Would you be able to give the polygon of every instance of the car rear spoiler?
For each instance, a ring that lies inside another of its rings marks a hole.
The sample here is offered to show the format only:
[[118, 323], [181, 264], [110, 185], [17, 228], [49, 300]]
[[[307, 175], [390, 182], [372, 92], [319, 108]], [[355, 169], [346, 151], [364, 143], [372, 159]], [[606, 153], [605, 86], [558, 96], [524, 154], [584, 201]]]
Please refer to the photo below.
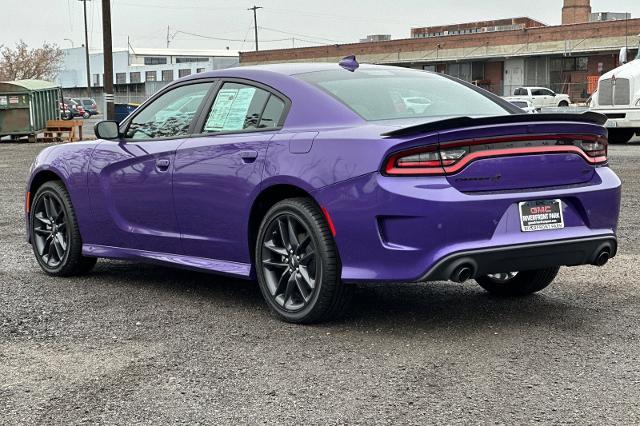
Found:
[[516, 114], [475, 118], [464, 116], [405, 127], [390, 131], [381, 134], [381, 136], [392, 137], [408, 136], [417, 134], [463, 127], [469, 127], [504, 124], [519, 123], [548, 122], [548, 121], [575, 122], [604, 125], [607, 120], [607, 116], [590, 111], [582, 113], [553, 113], [531, 114]]

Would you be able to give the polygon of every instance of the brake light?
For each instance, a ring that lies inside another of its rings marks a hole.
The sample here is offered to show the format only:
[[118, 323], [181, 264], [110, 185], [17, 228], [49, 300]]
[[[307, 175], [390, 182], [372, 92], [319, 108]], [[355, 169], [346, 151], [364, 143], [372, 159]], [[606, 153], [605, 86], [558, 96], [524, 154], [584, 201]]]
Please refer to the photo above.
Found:
[[580, 155], [589, 163], [595, 165], [606, 163], [608, 143], [606, 137], [593, 135], [526, 135], [498, 138], [476, 139], [443, 143], [439, 147], [434, 145], [414, 148], [390, 155], [385, 162], [384, 172], [388, 175], [446, 175], [456, 173], [473, 161], [484, 158], [507, 156], [553, 153], [574, 153]]

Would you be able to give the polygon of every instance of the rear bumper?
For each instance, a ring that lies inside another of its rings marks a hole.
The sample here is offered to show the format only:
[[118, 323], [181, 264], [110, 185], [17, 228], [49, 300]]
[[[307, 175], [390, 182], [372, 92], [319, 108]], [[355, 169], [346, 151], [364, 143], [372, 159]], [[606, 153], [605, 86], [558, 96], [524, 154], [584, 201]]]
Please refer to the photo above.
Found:
[[593, 109], [592, 111], [605, 115], [608, 119], [604, 126], [612, 129], [621, 128], [629, 128], [640, 129], [640, 108], [638, 109]]
[[530, 270], [561, 266], [572, 266], [588, 264], [597, 264], [600, 255], [606, 253], [606, 260], [615, 256], [617, 249], [617, 241], [614, 235], [605, 235], [596, 237], [523, 244], [459, 252], [447, 256], [434, 265], [419, 281], [428, 281], [447, 280], [451, 279], [455, 272], [461, 268], [469, 268], [469, 278], [480, 276], [493, 273]]
[[[413, 282], [428, 279], [448, 279], [448, 268], [463, 256], [470, 257], [478, 272], [505, 272], [550, 266], [590, 264], [600, 241], [609, 244], [612, 256], [616, 249], [615, 238], [621, 198], [621, 181], [609, 167], [598, 167], [590, 180], [579, 185], [470, 194], [461, 192], [451, 186], [445, 177], [388, 177], [373, 173], [321, 189], [313, 193], [318, 203], [328, 210], [336, 229], [336, 241], [342, 264], [342, 279], [347, 282]], [[565, 228], [531, 232], [521, 232], [518, 206], [519, 201], [561, 199]]]

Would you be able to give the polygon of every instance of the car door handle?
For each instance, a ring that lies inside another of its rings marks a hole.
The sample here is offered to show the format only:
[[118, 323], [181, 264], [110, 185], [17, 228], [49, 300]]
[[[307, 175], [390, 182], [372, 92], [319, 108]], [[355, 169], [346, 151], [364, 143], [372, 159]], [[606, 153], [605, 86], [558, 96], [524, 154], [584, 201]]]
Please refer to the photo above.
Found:
[[170, 160], [165, 158], [161, 159], [158, 159], [156, 162], [156, 168], [160, 171], [167, 171], [170, 165]]
[[258, 156], [258, 152], [254, 150], [246, 150], [238, 153], [238, 154], [244, 163], [252, 163], [256, 160]]

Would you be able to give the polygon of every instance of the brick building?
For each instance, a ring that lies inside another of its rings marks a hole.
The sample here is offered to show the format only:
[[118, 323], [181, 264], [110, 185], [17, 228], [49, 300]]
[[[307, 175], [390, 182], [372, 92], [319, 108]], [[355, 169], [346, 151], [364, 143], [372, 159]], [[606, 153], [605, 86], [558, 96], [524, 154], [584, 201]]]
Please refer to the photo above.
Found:
[[561, 25], [549, 26], [529, 18], [523, 18], [411, 29], [412, 38], [375, 42], [344, 44], [240, 53], [240, 65], [297, 61], [336, 62], [344, 56], [355, 54], [360, 62], [395, 65], [443, 72], [475, 83], [500, 95], [511, 94], [516, 86], [526, 85], [550, 87], [557, 92], [568, 93], [574, 101], [589, 97], [593, 86], [588, 83], [618, 65], [618, 52], [624, 46], [637, 47], [640, 30], [640, 19], [592, 20], [594, 16], [604, 16], [591, 11], [590, 0], [564, 0]]

